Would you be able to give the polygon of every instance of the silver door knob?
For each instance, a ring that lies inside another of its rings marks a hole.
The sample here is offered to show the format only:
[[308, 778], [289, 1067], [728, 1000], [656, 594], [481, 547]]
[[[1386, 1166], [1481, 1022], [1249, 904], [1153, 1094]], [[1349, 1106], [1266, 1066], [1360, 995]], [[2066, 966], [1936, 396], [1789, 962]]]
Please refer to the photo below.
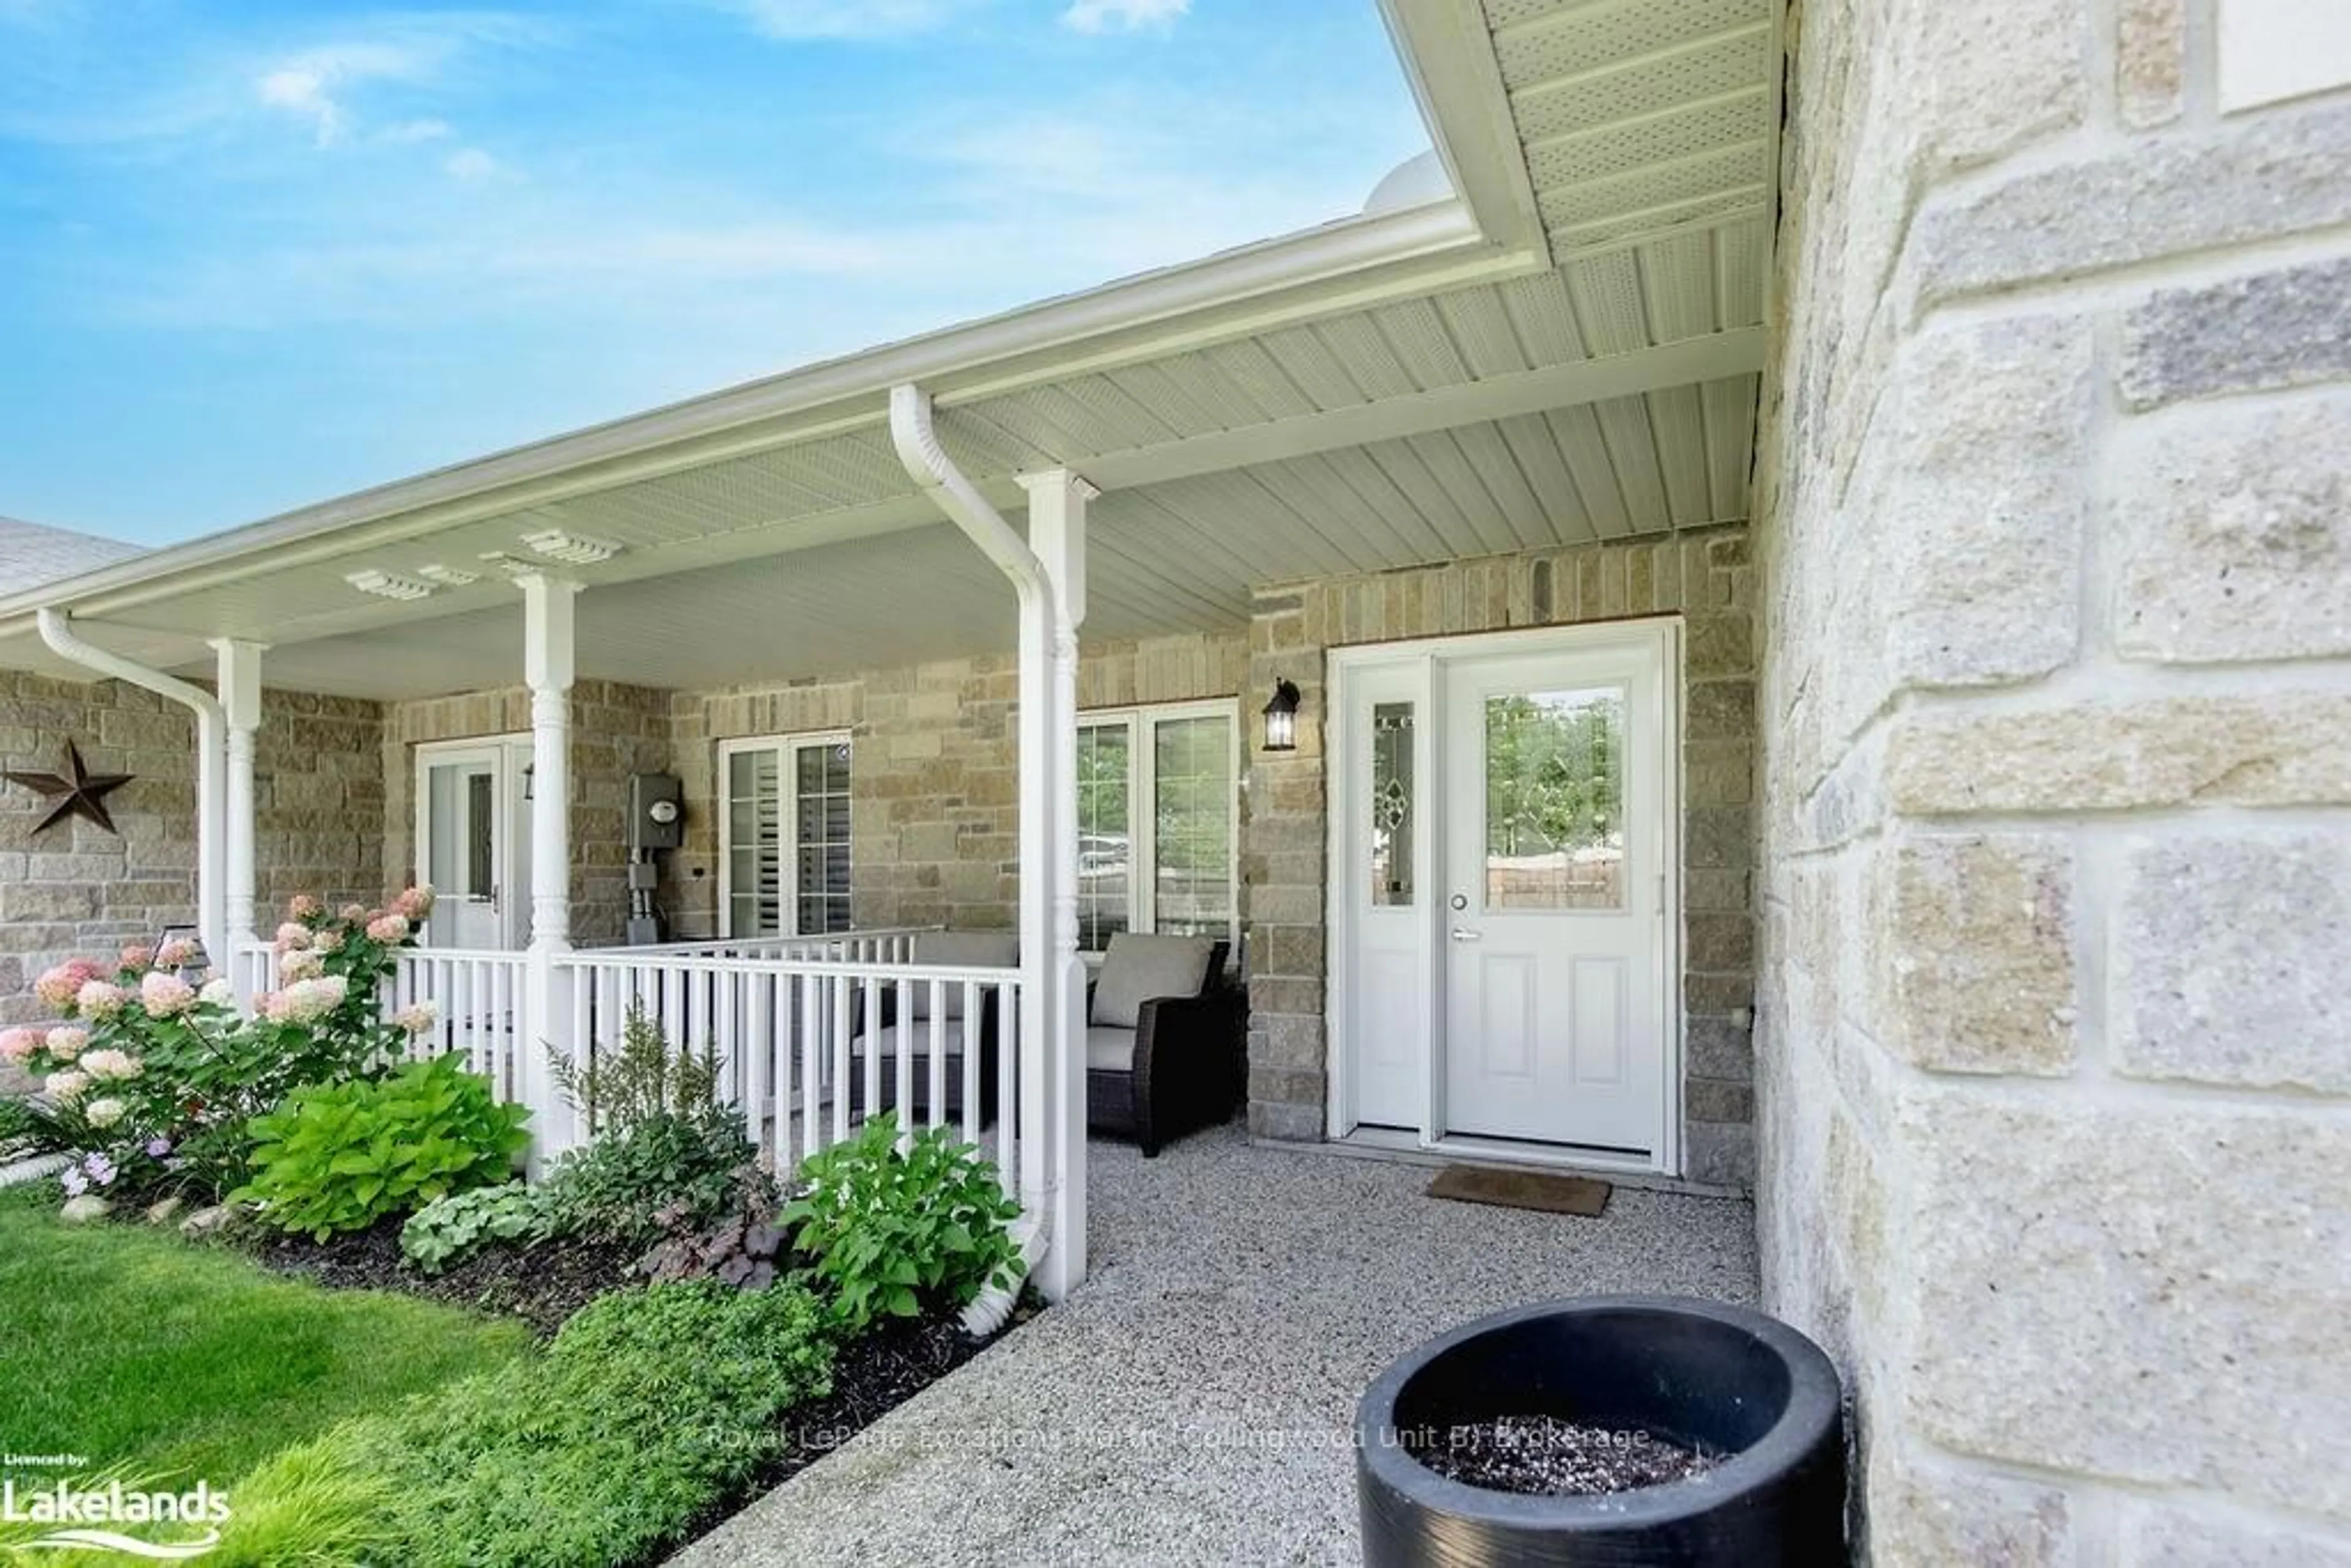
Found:
[[1451, 939], [1456, 942], [1471, 942], [1482, 940], [1482, 933], [1466, 928], [1455, 927], [1450, 932]]

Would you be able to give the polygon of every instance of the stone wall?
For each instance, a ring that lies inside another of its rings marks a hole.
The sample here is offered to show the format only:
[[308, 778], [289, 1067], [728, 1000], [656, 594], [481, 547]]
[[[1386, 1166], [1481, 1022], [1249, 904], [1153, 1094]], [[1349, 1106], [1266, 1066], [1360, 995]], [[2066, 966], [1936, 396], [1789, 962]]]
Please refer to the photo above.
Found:
[[2236, 0], [1811, 0], [1794, 15], [1777, 363], [1767, 376], [1755, 534], [1764, 582], [1764, 945], [1759, 1042], [1761, 1239], [1767, 1302], [1832, 1348], [1856, 1395], [1858, 1494], [1869, 1555], [1881, 1563], [2351, 1562], [2351, 1427], [2339, 1396], [2351, 1383], [2351, 1069], [2339, 979], [2351, 959], [2351, 104], [2335, 96], [2224, 115], [2216, 98], [2215, 43], [2261, 18]]
[[[622, 940], [628, 907], [626, 821], [630, 774], [670, 769], [669, 693], [617, 683], [581, 679], [570, 692], [571, 936], [579, 946], [610, 945]], [[383, 874], [388, 883], [400, 886], [415, 878], [415, 750], [420, 744], [526, 734], [530, 730], [530, 693], [519, 686], [385, 705], [378, 768], [384, 805], [381, 826]]]
[[[718, 743], [724, 739], [843, 730], [852, 735], [852, 912], [858, 925], [1005, 928], [1014, 924], [1018, 887], [1017, 662], [1008, 653], [928, 664], [840, 679], [678, 694], [672, 700], [671, 753], [686, 789], [686, 846], [672, 857], [675, 892], [669, 903], [681, 938], [714, 936], [717, 928]], [[1188, 635], [1082, 649], [1078, 697], [1081, 710], [1237, 695], [1247, 671], [1246, 642], [1239, 636]]]
[[1336, 646], [1679, 612], [1686, 613], [1684, 716], [1684, 1175], [1701, 1181], [1744, 1184], [1753, 1176], [1749, 1020], [1753, 985], [1754, 575], [1744, 529], [1732, 528], [1262, 590], [1257, 601], [1250, 642], [1252, 693], [1290, 678], [1303, 694], [1295, 751], [1270, 755], [1254, 732], [1243, 872], [1250, 900], [1250, 1127], [1261, 1136], [1313, 1140], [1326, 1133], [1326, 781], [1322, 723], [1328, 711], [1324, 653]]
[[[27, 673], [0, 671], [0, 768], [62, 774], [69, 739], [92, 773], [129, 773], [134, 779], [104, 799], [119, 831], [112, 834], [77, 816], [36, 835], [43, 799], [17, 785], [0, 787], [0, 1023], [26, 1021], [39, 1010], [25, 988], [41, 969], [68, 956], [110, 954], [132, 942], [149, 942], [165, 924], [192, 924], [195, 917], [195, 753], [193, 716], [176, 704], [120, 682], [75, 683]], [[315, 892], [335, 900], [380, 898], [374, 841], [383, 809], [383, 784], [373, 761], [381, 731], [381, 711], [372, 702], [267, 691], [256, 750], [256, 869], [263, 917], [297, 892]]]

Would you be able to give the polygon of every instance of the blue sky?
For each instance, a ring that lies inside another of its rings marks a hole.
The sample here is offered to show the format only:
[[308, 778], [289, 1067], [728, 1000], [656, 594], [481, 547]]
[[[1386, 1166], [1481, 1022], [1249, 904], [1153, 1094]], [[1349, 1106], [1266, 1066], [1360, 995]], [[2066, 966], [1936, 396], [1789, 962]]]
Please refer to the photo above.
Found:
[[1385, 171], [1428, 144], [1372, 0], [679, 0], [398, 11], [287, 0], [203, 5], [152, 0], [0, 0], [0, 514], [161, 544], [703, 391], [1347, 214]]

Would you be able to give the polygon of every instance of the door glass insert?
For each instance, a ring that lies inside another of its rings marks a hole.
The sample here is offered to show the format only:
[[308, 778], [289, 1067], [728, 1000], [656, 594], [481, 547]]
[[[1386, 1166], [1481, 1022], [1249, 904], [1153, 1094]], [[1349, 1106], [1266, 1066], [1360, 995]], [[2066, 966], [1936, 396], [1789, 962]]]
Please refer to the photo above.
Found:
[[1113, 936], [1130, 925], [1132, 842], [1130, 812], [1132, 732], [1126, 720], [1081, 727], [1078, 734], [1079, 891], [1079, 945], [1082, 951], [1105, 951]]
[[1415, 731], [1414, 706], [1410, 702], [1379, 703], [1373, 707], [1370, 810], [1370, 900], [1375, 906], [1410, 906], [1414, 901], [1413, 879], [1416, 803], [1413, 793]]
[[1485, 902], [1489, 910], [1603, 910], [1625, 908], [1625, 883], [1623, 787], [1625, 698], [1621, 687], [1493, 695], [1487, 699], [1485, 729], [1486, 830]]

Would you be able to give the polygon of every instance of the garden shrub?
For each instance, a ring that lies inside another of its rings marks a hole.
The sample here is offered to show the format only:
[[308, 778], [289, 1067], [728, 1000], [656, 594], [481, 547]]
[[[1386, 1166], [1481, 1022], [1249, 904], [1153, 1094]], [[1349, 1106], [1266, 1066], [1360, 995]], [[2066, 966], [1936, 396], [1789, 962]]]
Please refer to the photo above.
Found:
[[764, 1290], [772, 1285], [788, 1256], [787, 1232], [775, 1217], [778, 1195], [772, 1179], [754, 1164], [738, 1171], [738, 1196], [735, 1208], [715, 1225], [705, 1225], [682, 1206], [673, 1205], [655, 1215], [666, 1235], [638, 1262], [641, 1270], [657, 1281], [707, 1279], [741, 1289]]
[[783, 1417], [794, 1407], [830, 1392], [832, 1347], [818, 1300], [799, 1287], [747, 1292], [703, 1282], [660, 1285], [601, 1297], [564, 1325], [543, 1357], [516, 1363], [340, 1428], [320, 1442], [361, 1471], [388, 1480], [397, 1500], [385, 1521], [394, 1540], [380, 1560], [423, 1568], [532, 1568], [639, 1562], [671, 1542], [794, 1441]]
[[713, 1224], [730, 1208], [755, 1153], [737, 1113], [731, 1109], [707, 1108], [693, 1113], [656, 1112], [560, 1157], [541, 1186], [549, 1234], [580, 1236], [643, 1249], [660, 1239], [665, 1228]]
[[379, 988], [433, 905], [431, 890], [411, 887], [382, 909], [351, 905], [334, 915], [308, 894], [294, 900], [277, 936], [283, 988], [257, 998], [251, 1019], [238, 1012], [226, 978], [193, 978], [194, 943], [178, 938], [160, 947], [126, 946], [115, 961], [74, 958], [45, 971], [33, 987], [40, 1007], [63, 1020], [52, 1028], [0, 1030], [0, 1058], [36, 1076], [44, 1092], [36, 1108], [53, 1144], [83, 1156], [59, 1180], [70, 1196], [96, 1187], [143, 1196], [160, 1189], [183, 1189], [207, 1202], [241, 1178], [248, 1141], [246, 1124], [302, 1084], [382, 1075], [436, 1019], [428, 1006], [387, 1021], [380, 1013]]
[[914, 1134], [903, 1151], [893, 1113], [869, 1119], [858, 1137], [811, 1155], [800, 1166], [804, 1189], [779, 1215], [799, 1250], [812, 1257], [815, 1276], [831, 1290], [833, 1316], [849, 1332], [862, 1330], [882, 1314], [908, 1318], [968, 1304], [990, 1281], [1017, 1284], [1020, 1255], [1008, 1229], [1019, 1207], [1002, 1191], [994, 1166], [943, 1126]]
[[510, 1174], [514, 1157], [528, 1142], [520, 1126], [528, 1112], [496, 1101], [486, 1081], [467, 1071], [455, 1054], [406, 1065], [387, 1079], [314, 1085], [295, 1091], [280, 1106], [249, 1124], [256, 1142], [249, 1159], [252, 1179], [233, 1197], [263, 1205], [262, 1219], [279, 1229], [308, 1232], [320, 1241], [335, 1232], [363, 1228], [386, 1216], [416, 1207], [451, 1192], [496, 1182]]
[[714, 1049], [698, 1054], [689, 1048], [674, 1050], [656, 1023], [632, 1000], [626, 1012], [621, 1045], [608, 1056], [592, 1052], [584, 1067], [559, 1054], [549, 1057], [550, 1074], [565, 1099], [580, 1113], [583, 1129], [591, 1135], [626, 1131], [642, 1123], [664, 1115], [694, 1118], [719, 1108], [717, 1056]]
[[404, 1259], [425, 1274], [440, 1274], [486, 1243], [496, 1240], [538, 1241], [548, 1235], [548, 1218], [538, 1192], [517, 1181], [447, 1194], [428, 1203], [409, 1218], [402, 1228], [401, 1245]]

